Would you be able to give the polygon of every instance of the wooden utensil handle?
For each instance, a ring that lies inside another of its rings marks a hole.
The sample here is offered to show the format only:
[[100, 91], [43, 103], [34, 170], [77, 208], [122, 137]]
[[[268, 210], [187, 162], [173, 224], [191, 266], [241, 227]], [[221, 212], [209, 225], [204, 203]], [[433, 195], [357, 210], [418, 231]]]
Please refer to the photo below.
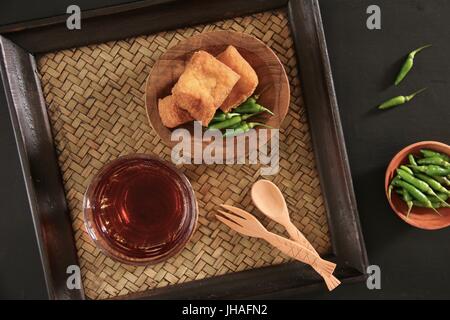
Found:
[[291, 240], [282, 237], [268, 231], [264, 234], [263, 238], [273, 246], [279, 249], [280, 251], [289, 256], [304, 263], [314, 266], [318, 265], [321, 258], [317, 256], [314, 252], [299, 244]]
[[336, 288], [341, 282], [335, 277], [333, 275], [334, 270], [336, 265], [333, 263], [322, 259], [319, 255], [295, 242], [272, 233], [268, 231], [264, 234], [263, 238], [267, 241], [273, 246], [279, 249], [280, 251], [289, 256], [304, 263], [309, 264], [317, 272], [322, 276], [327, 286], [330, 291]]
[[310, 250], [316, 254], [318, 254], [315, 249], [302, 233], [298, 230], [296, 226], [291, 222], [289, 222], [289, 223], [285, 225], [285, 227], [290, 237], [296, 242]]
[[[336, 266], [335, 264], [327, 261], [323, 259], [320, 259], [318, 265], [312, 267], [325, 279], [327, 283], [327, 287], [331, 290], [335, 288], [340, 282], [332, 274]], [[291, 221], [290, 223], [285, 226], [286, 229], [293, 240], [306, 248], [310, 250], [320, 258], [320, 256], [312, 245], [300, 231], [296, 227]]]

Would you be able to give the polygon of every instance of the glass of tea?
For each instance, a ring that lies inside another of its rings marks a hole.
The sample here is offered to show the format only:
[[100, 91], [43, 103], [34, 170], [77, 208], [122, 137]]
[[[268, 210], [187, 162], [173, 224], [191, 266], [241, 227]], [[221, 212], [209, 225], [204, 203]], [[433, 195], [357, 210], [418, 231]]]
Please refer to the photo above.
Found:
[[179, 252], [189, 240], [194, 231], [197, 222], [198, 210], [194, 192], [188, 179], [173, 165], [156, 157], [143, 154], [134, 154], [121, 157], [105, 165], [92, 180], [85, 194], [83, 202], [85, 223], [88, 232], [98, 247], [112, 258], [124, 263], [141, 265], [146, 264], [152, 264], [165, 260]]

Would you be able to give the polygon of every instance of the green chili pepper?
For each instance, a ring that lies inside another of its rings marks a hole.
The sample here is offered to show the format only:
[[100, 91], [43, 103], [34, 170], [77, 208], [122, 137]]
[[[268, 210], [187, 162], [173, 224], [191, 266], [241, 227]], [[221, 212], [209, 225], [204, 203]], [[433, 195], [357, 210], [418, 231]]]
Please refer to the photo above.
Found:
[[236, 108], [239, 108], [241, 106], [248, 105], [252, 105], [256, 103], [257, 103], [256, 97], [254, 96], [252, 96], [250, 97]]
[[436, 180], [440, 183], [445, 186], [450, 187], [450, 181], [447, 177], [443, 176], [433, 176], [435, 177], [431, 177]]
[[425, 149], [421, 149], [420, 151], [425, 158], [432, 158], [436, 157], [441, 158], [446, 161], [449, 162], [450, 162], [450, 156], [448, 156], [444, 154], [434, 151]]
[[249, 99], [232, 111], [237, 112], [242, 114], [251, 113], [262, 112], [266, 112], [274, 116], [273, 112], [261, 105], [256, 102], [255, 98], [251, 97]]
[[[433, 202], [441, 203], [441, 201], [437, 198], [432, 196], [428, 196], [428, 197], [432, 203]], [[442, 193], [438, 193], [438, 196], [446, 200], [448, 199], [449, 195]], [[395, 192], [399, 194], [399, 195], [403, 195], [404, 190], [402, 189], [395, 189]]]
[[390, 99], [386, 101], [378, 106], [378, 109], [382, 110], [391, 108], [400, 105], [404, 104], [408, 102], [414, 98], [417, 95], [422, 92], [426, 90], [428, 88], [423, 88], [407, 96], [398, 96]]
[[408, 218], [410, 214], [411, 210], [413, 206], [413, 199], [409, 193], [404, 189], [401, 189], [401, 190], [400, 194], [402, 195], [402, 199], [404, 200], [408, 207], [408, 209], [406, 217]]
[[[420, 173], [416, 173], [416, 177], [425, 182], [432, 188], [436, 191], [439, 192], [449, 195], [450, 195], [450, 191], [448, 190], [437, 181], [434, 179], [424, 174]], [[440, 198], [439, 196], [438, 194], [438, 198]], [[446, 200], [445, 198], [444, 201]]]
[[391, 200], [391, 197], [392, 191], [394, 187], [396, 182], [402, 179], [399, 178], [401, 177], [396, 176], [391, 182], [388, 188], [388, 199]]
[[444, 168], [436, 165], [416, 166], [412, 166], [410, 165], [408, 166], [414, 170], [412, 171], [416, 171], [427, 174], [429, 176], [445, 176], [450, 174], [450, 168]]
[[272, 129], [272, 127], [266, 125], [261, 123], [253, 122], [247, 123], [244, 121], [240, 126], [235, 128], [232, 130], [228, 129], [223, 135], [225, 137], [229, 137], [234, 136], [245, 133], [257, 126], [260, 126]]
[[[398, 194], [402, 196], [402, 198], [406, 203], [408, 207], [408, 211], [407, 216], [408, 218], [411, 210], [409, 206], [415, 206], [420, 207], [427, 208], [425, 205], [420, 202], [416, 200], [413, 200], [410, 194], [406, 191], [403, 189], [397, 189], [396, 191]], [[429, 198], [433, 207], [436, 209], [445, 206], [438, 200], [433, 198]]]
[[450, 162], [445, 161], [443, 158], [437, 157], [430, 157], [428, 158], [419, 159], [418, 161], [418, 164], [423, 165], [438, 165], [443, 167], [448, 168], [450, 167]]
[[252, 105], [243, 105], [239, 107], [234, 110], [235, 111], [242, 114], [243, 113], [247, 113], [262, 112], [266, 112], [272, 115], [274, 115], [274, 113], [270, 110], [259, 104], [256, 103]]
[[[423, 181], [417, 178], [405, 171], [401, 169], [397, 169], [397, 173], [402, 179], [411, 184], [418, 189], [423, 192], [430, 195], [430, 196], [437, 197], [441, 202], [445, 202], [445, 200], [443, 200], [436, 194], [428, 183], [427, 181]], [[435, 181], [438, 185], [440, 183], [436, 181]], [[440, 189], [439, 192], [442, 192], [442, 189]], [[433, 179], [429, 179], [430, 182]], [[441, 186], [441, 187], [445, 189], [445, 188]], [[436, 184], [433, 185], [437, 186]]]
[[[444, 176], [440, 176], [427, 174], [427, 176], [428, 176], [434, 179], [443, 185], [450, 187], [450, 179]], [[415, 173], [418, 172], [422, 172], [414, 168], [418, 166], [410, 165], [409, 165], [410, 169], [411, 167]]]
[[244, 114], [246, 115], [241, 115], [235, 116], [231, 118], [220, 122], [214, 123], [209, 126], [208, 125], [208, 129], [225, 129], [235, 125], [241, 122], [242, 121], [247, 119], [255, 115], [256, 114]]
[[431, 202], [437, 202], [442, 204], [446, 204], [444, 203], [440, 200], [439, 199], [447, 200], [449, 196], [449, 195], [442, 193], [437, 193], [438, 197], [429, 196], [428, 198], [429, 198]]
[[409, 183], [418, 189], [423, 192], [434, 196], [435, 195], [433, 191], [429, 185], [425, 182], [416, 178], [412, 175], [405, 171], [401, 169], [397, 169], [396, 171], [399, 177], [405, 181]]
[[392, 181], [388, 188], [388, 193], [387, 191], [388, 195], [388, 199], [391, 200], [392, 192], [392, 191], [394, 187], [393, 183]]
[[[397, 173], [401, 178], [415, 187], [421, 191], [429, 195], [439, 198], [437, 194], [436, 194], [428, 183], [417, 178], [405, 171], [401, 169], [397, 169]], [[445, 200], [439, 199], [441, 202], [445, 202]], [[442, 192], [442, 189], [438, 191]], [[437, 181], [435, 182], [439, 184]]]
[[229, 119], [233, 118], [232, 117], [240, 115], [239, 113], [224, 113], [222, 112], [215, 115], [212, 120], [214, 122], [220, 122]]
[[412, 165], [417, 166], [417, 164], [415, 160], [414, 155], [410, 154], [408, 155], [409, 163]]
[[250, 97], [242, 104], [246, 104], [246, 103], [250, 104], [254, 104], [256, 103], [258, 98], [260, 97], [255, 95]]
[[245, 123], [246, 123], [246, 121], [242, 121], [226, 129], [235, 129], [239, 127]]
[[[425, 205], [418, 201], [413, 201], [413, 205], [418, 207], [429, 208], [425, 206]], [[442, 208], [442, 204], [437, 202], [431, 202], [432, 205], [434, 209]], [[441, 214], [437, 211], [435, 210], [435, 212], [437, 212], [440, 216]]]
[[401, 165], [400, 168], [401, 169], [405, 171], [411, 175], [414, 175], [414, 172], [408, 167], [404, 165]]
[[395, 85], [398, 85], [406, 76], [410, 71], [412, 68], [414, 64], [414, 59], [416, 54], [426, 48], [431, 47], [431, 45], [425, 45], [409, 53], [408, 56], [395, 80]]
[[432, 205], [431, 201], [429, 200], [425, 194], [424, 194], [418, 189], [405, 181], [401, 180], [397, 180], [396, 182], [395, 180], [394, 186], [396, 186], [400, 187], [404, 189], [415, 199], [421, 203], [427, 208], [433, 209], [435, 211], [439, 214]]

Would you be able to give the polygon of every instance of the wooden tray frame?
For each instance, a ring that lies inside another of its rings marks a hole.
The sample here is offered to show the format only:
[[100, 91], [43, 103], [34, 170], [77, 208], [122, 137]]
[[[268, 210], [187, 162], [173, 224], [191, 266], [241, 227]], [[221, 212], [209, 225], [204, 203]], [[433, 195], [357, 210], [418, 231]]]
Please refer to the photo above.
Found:
[[[71, 221], [66, 202], [60, 169], [58, 163], [35, 59], [35, 54], [152, 33], [220, 20], [284, 7], [287, 11], [295, 46], [301, 80], [321, 185], [325, 203], [333, 250], [333, 254], [327, 258], [338, 263], [337, 276], [344, 283], [364, 280], [368, 262], [360, 226], [349, 166], [324, 35], [318, 1], [314, 0], [191, 0], [149, 0], [82, 12], [82, 30], [70, 31], [66, 28], [66, 16], [59, 16], [0, 27], [0, 62], [1, 72], [25, 181], [49, 295], [50, 299], [85, 299], [83, 288], [71, 290], [67, 288], [67, 265], [79, 265], [74, 241]], [[285, 264], [244, 271], [128, 295], [120, 298], [196, 299], [209, 298], [269, 298], [276, 293], [289, 292], [294, 298], [296, 293], [325, 287], [321, 279], [306, 265], [294, 262]]]

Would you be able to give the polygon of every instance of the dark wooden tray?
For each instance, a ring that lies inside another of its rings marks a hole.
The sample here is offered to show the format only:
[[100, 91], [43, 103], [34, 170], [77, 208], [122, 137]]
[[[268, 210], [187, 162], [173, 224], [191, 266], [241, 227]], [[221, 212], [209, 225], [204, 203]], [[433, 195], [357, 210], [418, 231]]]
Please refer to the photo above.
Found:
[[[333, 256], [328, 258], [338, 263], [336, 274], [343, 282], [362, 280], [368, 263], [361, 232], [346, 151], [328, 57], [319, 8], [317, 0], [269, 0], [231, 1], [211, 0], [206, 2], [196, 1], [145, 1], [91, 11], [83, 13], [82, 30], [69, 32], [66, 28], [66, 16], [62, 16], [12, 25], [0, 28], [1, 62], [2, 75], [24, 175], [48, 289], [50, 297], [56, 299], [84, 299], [83, 289], [71, 290], [67, 288], [67, 266], [78, 264], [71, 223], [40, 81], [36, 67], [35, 54], [178, 28], [283, 7], [287, 9], [296, 52], [314, 148], [333, 246]], [[255, 297], [285, 290], [309, 290], [313, 287], [323, 287], [321, 280], [307, 266], [297, 263], [288, 263], [280, 265], [262, 268], [166, 287], [128, 296], [125, 298], [234, 298]]]

